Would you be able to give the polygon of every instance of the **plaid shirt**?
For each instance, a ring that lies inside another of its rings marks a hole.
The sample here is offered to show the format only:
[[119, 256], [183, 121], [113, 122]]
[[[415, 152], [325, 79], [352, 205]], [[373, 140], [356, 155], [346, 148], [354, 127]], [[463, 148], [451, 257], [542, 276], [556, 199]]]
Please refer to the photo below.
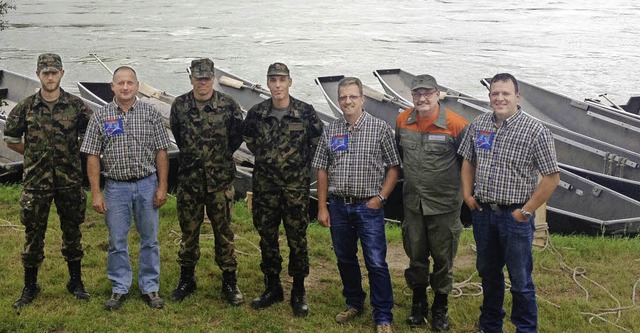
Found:
[[328, 170], [328, 194], [344, 197], [350, 197], [365, 198], [377, 195], [382, 187], [385, 174], [385, 167], [400, 165], [400, 160], [397, 148], [395, 144], [393, 132], [389, 125], [364, 111], [350, 132], [350, 125], [342, 118], [335, 121], [324, 129], [313, 160], [312, 166], [318, 169]]
[[477, 201], [509, 205], [526, 203], [537, 186], [538, 182], [538, 173], [545, 175], [559, 172], [553, 138], [551, 132], [536, 120], [519, 109], [515, 114], [506, 120], [500, 128], [496, 128], [495, 119], [492, 113], [483, 114], [474, 120], [464, 138], [458, 152], [463, 157], [475, 165], [475, 189], [474, 196]]
[[154, 107], [144, 102], [137, 100], [126, 114], [113, 101], [103, 107], [91, 117], [81, 149], [82, 152], [93, 155], [102, 155], [103, 169], [103, 175], [107, 178], [118, 180], [125, 180], [145, 177], [156, 171], [155, 160], [157, 151], [168, 148], [170, 143], [166, 129], [163, 125], [161, 116]]

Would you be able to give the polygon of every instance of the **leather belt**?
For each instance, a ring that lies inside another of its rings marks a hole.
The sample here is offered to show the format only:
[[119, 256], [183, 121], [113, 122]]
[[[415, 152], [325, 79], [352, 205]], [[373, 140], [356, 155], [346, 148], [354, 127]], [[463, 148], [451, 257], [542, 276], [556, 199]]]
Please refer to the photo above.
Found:
[[355, 204], [359, 204], [367, 201], [372, 198], [370, 197], [365, 198], [351, 197], [347, 197], [333, 196], [333, 198], [334, 198], [349, 205]]
[[525, 205], [523, 204], [501, 204], [486, 202], [480, 202], [481, 205], [486, 207], [486, 206], [490, 207], [491, 210], [497, 213], [501, 213], [504, 211], [508, 211], [523, 207]]
[[126, 182], [133, 183], [148, 177], [152, 175], [153, 174], [150, 174], [145, 176], [136, 178], [131, 178], [122, 180], [110, 178], [107, 178], [113, 181], [120, 182]]

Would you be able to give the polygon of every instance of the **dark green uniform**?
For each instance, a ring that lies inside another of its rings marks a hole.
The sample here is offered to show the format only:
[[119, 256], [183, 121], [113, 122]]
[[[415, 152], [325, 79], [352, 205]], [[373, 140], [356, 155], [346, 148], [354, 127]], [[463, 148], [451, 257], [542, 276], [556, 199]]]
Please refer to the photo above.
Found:
[[249, 111], [244, 123], [244, 139], [248, 147], [255, 154], [255, 166], [253, 172], [253, 222], [261, 237], [260, 246], [262, 254], [261, 270], [267, 275], [279, 274], [282, 269], [282, 258], [280, 254], [278, 240], [278, 231], [281, 219], [284, 225], [290, 250], [288, 273], [292, 276], [307, 276], [309, 272], [309, 261], [306, 234], [308, 223], [309, 187], [311, 175], [311, 161], [319, 139], [322, 133], [322, 124], [312, 106], [290, 96], [290, 105], [281, 120], [271, 114], [272, 100], [270, 99], [256, 105]]
[[44, 242], [51, 202], [55, 200], [63, 236], [62, 254], [67, 262], [80, 260], [83, 256], [80, 225], [84, 221], [86, 205], [86, 196], [82, 188], [82, 174], [79, 138], [84, 134], [91, 112], [81, 99], [61, 90], [60, 96], [51, 109], [38, 93], [31, 96], [20, 102], [10, 113], [6, 122], [4, 135], [6, 143], [20, 143], [23, 136], [25, 145], [23, 178], [24, 188], [20, 198], [21, 222], [25, 227], [26, 241], [22, 255], [22, 259], [24, 267], [39, 267], [44, 258]]
[[230, 97], [215, 90], [201, 112], [197, 107], [193, 93], [189, 92], [176, 98], [172, 106], [170, 120], [171, 128], [180, 151], [177, 196], [178, 217], [182, 233], [182, 238], [178, 261], [181, 266], [192, 267], [196, 265], [200, 256], [199, 237], [205, 209], [212, 225], [215, 239], [215, 260], [222, 271], [236, 271], [237, 262], [234, 250], [234, 234], [231, 228], [231, 214], [234, 192], [232, 184], [235, 176], [235, 166], [232, 156], [242, 142], [242, 112], [238, 104]]

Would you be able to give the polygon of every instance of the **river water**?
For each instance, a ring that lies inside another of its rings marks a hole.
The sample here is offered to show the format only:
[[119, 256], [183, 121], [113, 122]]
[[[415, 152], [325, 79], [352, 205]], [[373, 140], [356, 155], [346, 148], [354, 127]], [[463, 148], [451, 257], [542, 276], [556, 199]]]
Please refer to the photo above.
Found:
[[111, 76], [88, 54], [97, 53], [111, 69], [121, 65], [131, 65], [138, 71], [140, 80], [173, 94], [179, 94], [191, 89], [185, 69], [194, 57], [211, 57], [216, 65], [251, 81], [264, 84], [267, 66], [277, 60], [289, 64], [294, 82], [292, 94], [315, 105], [318, 110], [330, 112], [320, 91], [313, 81], [314, 77], [340, 74], [358, 76], [367, 84], [381, 90], [372, 70], [399, 67], [415, 74], [428, 73], [434, 75], [441, 84], [480, 97], [486, 96], [486, 89], [479, 84], [480, 78], [507, 71], [519, 78], [578, 99], [606, 93], [619, 103], [625, 103], [630, 95], [640, 95], [640, 2], [636, 0], [601, 0], [480, 1], [328, 0], [324, 1], [284, 0], [274, 2], [254, 0], [231, 1], [205, 0], [108, 1], [56, 0], [14, 1], [17, 7], [3, 18], [9, 22], [9, 29], [0, 32], [0, 67], [34, 76], [37, 55], [44, 52], [57, 52], [62, 56], [66, 72], [62, 87], [77, 92], [76, 81], [109, 81]]

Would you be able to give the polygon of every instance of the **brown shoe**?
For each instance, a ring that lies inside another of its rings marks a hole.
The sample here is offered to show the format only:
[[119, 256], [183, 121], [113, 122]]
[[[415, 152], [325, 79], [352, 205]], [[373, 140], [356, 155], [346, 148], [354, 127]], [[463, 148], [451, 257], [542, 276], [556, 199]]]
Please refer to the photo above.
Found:
[[393, 333], [395, 332], [391, 323], [386, 323], [382, 324], [378, 324], [376, 327], [376, 332], [379, 333]]
[[162, 309], [164, 305], [164, 303], [163, 299], [159, 296], [158, 292], [150, 292], [150, 293], [143, 295], [143, 298], [148, 305], [152, 308], [157, 309]]
[[336, 315], [335, 319], [336, 323], [341, 324], [347, 323], [362, 313], [362, 309], [360, 309], [353, 307], [347, 307], [346, 309]]
[[106, 311], [116, 310], [120, 308], [126, 299], [127, 295], [123, 294], [113, 293], [110, 298], [105, 302], [104, 307]]

